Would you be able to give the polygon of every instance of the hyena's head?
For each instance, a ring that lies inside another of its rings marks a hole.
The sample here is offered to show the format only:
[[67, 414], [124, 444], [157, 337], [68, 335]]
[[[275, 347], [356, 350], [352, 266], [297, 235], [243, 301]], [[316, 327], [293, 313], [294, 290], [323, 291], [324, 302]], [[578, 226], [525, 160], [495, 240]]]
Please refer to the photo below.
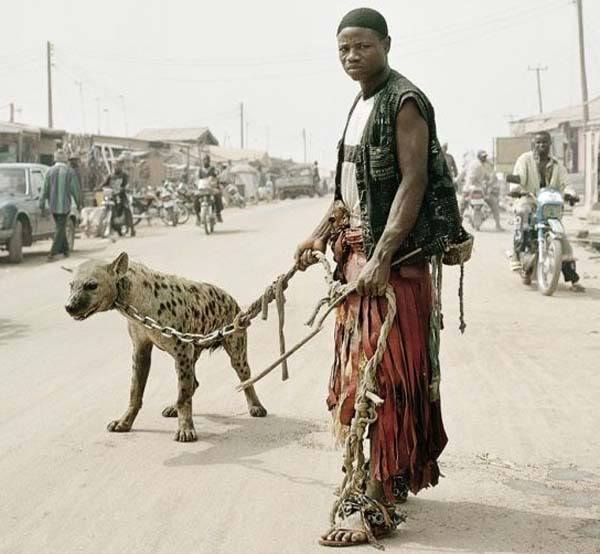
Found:
[[98, 261], [87, 261], [76, 268], [70, 286], [71, 290], [65, 308], [69, 315], [77, 320], [83, 320], [98, 312], [112, 309], [118, 293], [117, 283], [127, 272], [129, 262], [127, 253], [123, 252], [112, 262], [108, 264]]

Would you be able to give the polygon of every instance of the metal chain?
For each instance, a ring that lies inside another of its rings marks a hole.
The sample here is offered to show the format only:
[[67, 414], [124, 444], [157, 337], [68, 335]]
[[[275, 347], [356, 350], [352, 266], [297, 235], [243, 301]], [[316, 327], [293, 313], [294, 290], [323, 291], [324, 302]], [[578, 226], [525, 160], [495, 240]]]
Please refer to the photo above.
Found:
[[[116, 301], [114, 306], [126, 316], [150, 330], [158, 332], [165, 338], [173, 338], [185, 343], [192, 343], [198, 346], [207, 346], [221, 340], [226, 337], [244, 330], [250, 326], [252, 320], [265, 310], [266, 305], [281, 296], [282, 290], [286, 288], [289, 281], [295, 274], [298, 269], [294, 266], [288, 273], [280, 275], [266, 290], [262, 296], [258, 299], [245, 311], [239, 313], [231, 323], [207, 334], [189, 333], [183, 332], [168, 326], [161, 325], [158, 321], [147, 315], [143, 315], [134, 306]], [[332, 287], [336, 286], [330, 264], [323, 254], [317, 252], [316, 257], [325, 270], [327, 283]]]

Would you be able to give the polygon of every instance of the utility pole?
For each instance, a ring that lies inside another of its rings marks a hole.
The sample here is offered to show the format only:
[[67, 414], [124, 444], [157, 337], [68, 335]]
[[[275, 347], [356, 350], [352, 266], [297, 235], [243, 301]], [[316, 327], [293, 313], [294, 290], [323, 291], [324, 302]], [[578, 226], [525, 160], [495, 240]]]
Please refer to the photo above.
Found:
[[14, 103], [11, 102], [9, 105], [10, 112], [10, 116], [9, 121], [14, 124], [15, 120], [14, 116], [15, 112], [15, 108]]
[[244, 104], [242, 101], [240, 104], [240, 145], [241, 149], [244, 149], [244, 143], [245, 145], [244, 136]]
[[97, 112], [97, 134], [100, 135], [101, 133], [101, 115], [100, 102], [100, 98], [96, 96]]
[[78, 87], [80, 96], [81, 112], [82, 126], [82, 130], [84, 134], [86, 133], [85, 112], [84, 102], [83, 91], [83, 83], [80, 81], [75, 81], [75, 83]]
[[245, 144], [246, 148], [250, 148], [249, 133], [250, 122], [246, 120], [245, 125]]
[[537, 67], [528, 67], [528, 71], [535, 71], [537, 78], [538, 97], [539, 109], [539, 113], [543, 113], [542, 91], [541, 82], [541, 72], [547, 70], [548, 66], [542, 67], [538, 65]]
[[304, 163], [307, 163], [307, 144], [306, 129], [303, 128], [302, 130], [303, 146], [303, 153]]
[[52, 87], [52, 56], [53, 48], [51, 43], [47, 40], [47, 69], [48, 101], [48, 127], [53, 129], [53, 110]]
[[126, 109], [125, 99], [124, 95], [120, 95], [119, 98], [121, 99], [123, 112], [125, 135], [127, 137], [129, 136]]
[[583, 11], [582, 0], [576, 0], [577, 13], [578, 19], [578, 29], [579, 47], [580, 69], [583, 115], [583, 129], [586, 130], [589, 119], [588, 89], [587, 82], [587, 77], [585, 57], [583, 18]]
[[106, 132], [109, 133], [110, 133], [110, 115], [109, 108], [105, 107], [104, 106], [103, 110], [106, 115]]

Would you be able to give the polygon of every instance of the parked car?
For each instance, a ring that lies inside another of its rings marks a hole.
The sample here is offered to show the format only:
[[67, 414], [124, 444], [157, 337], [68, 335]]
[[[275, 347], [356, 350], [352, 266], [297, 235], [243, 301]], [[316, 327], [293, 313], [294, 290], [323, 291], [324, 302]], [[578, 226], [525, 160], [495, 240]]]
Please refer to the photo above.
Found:
[[[23, 257], [23, 246], [30, 246], [38, 240], [51, 238], [54, 233], [54, 224], [51, 214], [47, 212], [43, 213], [39, 207], [39, 201], [43, 186], [45, 174], [49, 168], [44, 165], [32, 163], [0, 163], [0, 248], [8, 250], [9, 261], [15, 263], [21, 262]], [[74, 245], [77, 217], [74, 211], [70, 216], [67, 226], [67, 235], [71, 250]]]

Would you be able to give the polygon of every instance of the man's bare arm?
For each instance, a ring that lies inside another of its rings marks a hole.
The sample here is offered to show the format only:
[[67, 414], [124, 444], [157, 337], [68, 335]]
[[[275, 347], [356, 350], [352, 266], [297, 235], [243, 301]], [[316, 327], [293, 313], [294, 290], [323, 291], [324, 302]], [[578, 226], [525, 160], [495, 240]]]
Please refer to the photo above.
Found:
[[312, 253], [314, 250], [325, 251], [326, 245], [333, 231], [332, 224], [332, 219], [334, 202], [332, 202], [325, 215], [315, 229], [307, 239], [298, 245], [295, 255], [295, 259], [299, 269], [304, 270], [309, 266], [317, 262], [317, 260]]
[[415, 225], [423, 200], [427, 184], [427, 169], [429, 134], [427, 123], [423, 118], [415, 102], [409, 99], [405, 103], [400, 110], [396, 119], [396, 132], [397, 154], [402, 180], [391, 207], [386, 226], [372, 257], [379, 263], [391, 263], [392, 257]]

